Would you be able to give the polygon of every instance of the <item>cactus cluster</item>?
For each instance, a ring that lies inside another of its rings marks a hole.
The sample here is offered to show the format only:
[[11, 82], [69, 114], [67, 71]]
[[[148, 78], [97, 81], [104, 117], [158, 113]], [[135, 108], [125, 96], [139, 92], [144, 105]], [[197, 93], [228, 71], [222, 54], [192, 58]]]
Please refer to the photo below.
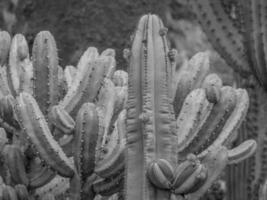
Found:
[[158, 16], [149, 14], [140, 19], [134, 36], [131, 50], [124, 51], [129, 63], [129, 83], [127, 73], [116, 69], [115, 54], [114, 50], [108, 49], [99, 54], [96, 48], [90, 46], [81, 57], [77, 67], [67, 66], [64, 70], [59, 65], [55, 40], [48, 31], [42, 31], [35, 38], [31, 57], [25, 37], [19, 33], [12, 38], [5, 32], [0, 32], [1, 62], [0, 75], [0, 146], [1, 153], [0, 174], [3, 180], [0, 181], [0, 196], [4, 199], [69, 199], [73, 200], [94, 199], [96, 195], [113, 198], [122, 197], [127, 200], [160, 199], [199, 199], [226, 166], [240, 162], [253, 154], [257, 145], [254, 140], [247, 140], [232, 149], [231, 143], [237, 136], [237, 131], [248, 110], [249, 102], [246, 90], [222, 85], [221, 79], [215, 74], [209, 74], [209, 55], [205, 53], [196, 54], [191, 60], [180, 68], [176, 69], [176, 52], [168, 48], [166, 36], [167, 30]]
[[252, 73], [254, 74], [258, 81], [265, 89], [267, 88], [266, 69], [266, 29], [265, 22], [267, 13], [265, 8], [266, 6], [266, 2], [262, 0], [236, 0], [232, 1], [224, 0], [205, 0], [203, 1], [199, 0], [195, 1], [187, 0], [189, 5], [214, 47], [221, 55], [230, 66], [244, 77], [248, 77]]
[[96, 194], [113, 193], [112, 186], [118, 185], [112, 178], [119, 177], [124, 167], [122, 160], [125, 149], [125, 106], [127, 98], [128, 76], [124, 71], [116, 70], [115, 53], [113, 49], [108, 49], [99, 54], [96, 48], [90, 46], [82, 56], [76, 68], [68, 65], [64, 70], [59, 66], [57, 52], [56, 43], [52, 35], [47, 31], [40, 32], [35, 38], [32, 51], [32, 56], [30, 56], [27, 42], [22, 34], [17, 34], [11, 39], [8, 33], [3, 31], [1, 35], [1, 87], [0, 91], [1, 99], [1, 156], [1, 175], [2, 179], [0, 194], [4, 199], [48, 199], [59, 198], [84, 199], [89, 195], [93, 198]]
[[125, 187], [126, 191], [125, 198], [130, 200], [135, 199], [165, 199], [178, 198], [197, 199], [209, 188], [211, 184], [219, 175], [227, 164], [237, 163], [253, 154], [257, 148], [254, 140], [248, 140], [231, 149], [228, 148], [232, 140], [236, 138], [237, 130], [245, 116], [248, 108], [248, 93], [244, 90], [222, 85], [221, 79], [215, 74], [209, 74], [209, 61], [207, 53], [198, 53], [186, 64], [177, 70], [173, 59], [174, 51], [168, 49], [166, 37], [166, 29], [159, 18], [154, 15], [145, 15], [140, 20], [135, 35], [130, 53], [129, 86], [127, 113], [127, 163]]
[[[267, 71], [266, 64], [266, 36], [267, 32], [265, 23], [267, 14], [266, 7], [266, 1], [262, 0], [236, 0], [232, 1], [226, 0], [213, 0], [195, 1], [187, 0], [188, 4], [196, 16], [204, 31], [215, 48], [232, 68], [241, 75], [241, 79], [238, 80], [238, 84], [243, 87], [247, 87], [249, 93], [251, 104], [246, 121], [241, 130], [243, 135], [239, 137], [236, 142], [241, 142], [246, 139], [251, 138], [257, 140], [258, 146], [255, 156], [247, 161], [233, 167], [229, 167], [227, 174], [228, 184], [228, 199], [234, 200], [241, 199], [259, 199], [260, 189], [264, 183], [267, 177], [266, 150], [266, 131], [265, 120], [267, 113], [265, 102], [266, 98], [267, 81], [266, 76]], [[235, 187], [237, 182], [240, 183], [240, 187]], [[256, 77], [257, 83], [252, 79]], [[252, 73], [254, 77], [250, 77]]]

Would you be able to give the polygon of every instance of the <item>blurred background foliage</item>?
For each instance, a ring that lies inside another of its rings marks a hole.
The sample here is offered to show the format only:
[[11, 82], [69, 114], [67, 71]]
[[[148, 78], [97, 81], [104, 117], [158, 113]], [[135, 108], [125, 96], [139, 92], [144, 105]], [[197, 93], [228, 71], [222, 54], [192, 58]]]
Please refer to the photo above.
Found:
[[134, 0], [136, 1], [128, 0], [0, 0], [0, 29], [7, 30], [12, 34], [19, 33], [24, 33], [31, 47], [35, 35], [42, 30], [49, 30], [56, 38], [60, 60], [60, 64], [63, 67], [68, 64], [76, 65], [79, 58], [88, 46], [95, 46], [101, 51], [107, 48], [114, 48], [116, 52], [117, 67], [121, 69], [127, 70], [127, 65], [123, 58], [123, 49], [129, 47], [131, 42], [131, 36], [134, 31], [137, 21], [141, 15], [149, 12], [158, 14], [163, 20], [168, 29], [168, 36], [171, 48], [176, 48], [179, 53], [178, 63], [182, 64], [183, 60], [189, 58], [197, 52], [208, 50], [210, 53], [213, 70], [220, 74], [226, 84], [233, 84], [233, 74], [231, 70], [212, 48], [203, 32], [196, 22], [193, 15], [187, 7], [183, 0]]

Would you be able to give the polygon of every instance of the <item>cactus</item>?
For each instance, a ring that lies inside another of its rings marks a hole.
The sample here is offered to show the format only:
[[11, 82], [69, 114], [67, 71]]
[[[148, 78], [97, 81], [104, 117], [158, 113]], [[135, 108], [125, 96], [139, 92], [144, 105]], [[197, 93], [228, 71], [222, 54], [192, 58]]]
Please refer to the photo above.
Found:
[[[213, 76], [205, 80], [209, 66], [207, 54], [200, 54], [189, 61], [189, 66], [180, 69], [178, 77], [172, 77], [170, 61], [165, 35], [166, 31], [160, 19], [154, 15], [145, 15], [140, 20], [136, 31], [130, 56], [129, 86], [127, 118], [127, 144], [126, 195], [126, 199], [168, 199], [174, 194], [178, 196], [186, 195], [188, 199], [198, 199], [209, 187], [227, 165], [244, 159], [255, 152], [256, 143], [252, 141], [251, 148], [243, 148], [246, 142], [237, 147], [229, 151], [226, 147], [236, 136], [235, 132], [248, 109], [248, 96], [245, 90], [221, 86], [221, 81]], [[190, 171], [184, 170], [184, 162], [194, 162], [194, 168]], [[172, 108], [173, 93], [177, 95], [173, 102], [174, 112]], [[177, 78], [177, 84], [173, 84], [172, 78]], [[194, 69], [193, 73], [188, 73], [190, 69]], [[179, 149], [179, 141], [183, 137], [181, 144]], [[177, 116], [177, 121], [175, 127], [175, 116]], [[176, 85], [176, 88], [171, 88], [171, 85]], [[178, 145], [173, 142], [178, 140]], [[198, 100], [199, 104], [193, 104]], [[178, 170], [174, 171], [176, 166]]]
[[0, 56], [0, 66], [4, 66], [4, 64], [6, 64], [9, 52], [11, 40], [11, 38], [8, 32], [4, 31], [0, 31], [0, 53], [1, 51]]
[[[27, 42], [25, 38], [22, 34], [16, 34], [13, 38], [11, 44], [9, 56], [9, 64], [7, 68], [8, 76], [8, 80], [10, 84], [10, 88], [13, 94], [13, 95], [17, 95], [20, 91], [22, 87], [26, 87], [23, 85], [27, 84], [24, 82], [27, 80], [23, 80], [20, 76], [21, 73], [22, 75], [22, 71], [26, 71], [29, 64], [29, 50]], [[22, 76], [26, 78], [28, 77], [26, 76]]]
[[[207, 0], [203, 1], [199, 0], [195, 1], [188, 0], [187, 2], [201, 25], [205, 28], [202, 29], [206, 32], [210, 41], [214, 46], [214, 47], [222, 56], [226, 61], [233, 69], [241, 74], [246, 77], [250, 74], [249, 64], [247, 59], [246, 52], [243, 42], [243, 36], [241, 27], [237, 26], [232, 19], [230, 11], [226, 12], [227, 8], [226, 9], [227, 5], [224, 4], [225, 1], [218, 0], [212, 1]], [[233, 3], [230, 2], [228, 6], [231, 7], [231, 5], [236, 7], [241, 6], [238, 0]], [[237, 5], [233, 4], [238, 1]], [[237, 8], [239, 12], [241, 10]]]
[[[7, 187], [4, 191], [6, 195], [13, 194], [15, 199], [27, 191], [29, 198], [53, 198], [43, 196], [49, 190], [55, 198], [68, 197], [74, 199], [86, 199], [88, 194], [93, 197], [98, 193], [94, 189], [94, 182], [104, 181], [99, 185], [101, 193], [115, 194], [114, 188], [119, 184], [111, 177], [118, 176], [120, 181], [119, 185], [122, 186], [124, 164], [125, 134], [125, 110], [122, 118], [120, 114], [126, 104], [127, 96], [127, 73], [121, 71], [115, 72], [116, 63], [114, 57], [116, 52], [112, 49], [107, 49], [99, 55], [97, 49], [90, 46], [79, 61], [77, 68], [63, 72], [62, 68], [58, 64], [56, 45], [53, 36], [47, 31], [43, 31], [36, 36], [33, 47], [33, 55], [31, 61], [27, 44], [23, 35], [17, 35], [13, 38], [10, 53], [9, 65], [1, 67], [1, 82], [0, 117], [1, 126], [6, 130], [1, 137], [1, 147], [4, 160], [1, 164], [1, 174]], [[118, 74], [117, 78], [122, 78], [123, 82], [115, 85], [112, 80], [116, 81], [113, 73]], [[13, 185], [22, 184], [18, 189], [19, 194], [15, 195]], [[111, 104], [106, 93], [113, 96], [113, 100]], [[8, 53], [10, 43], [4, 46]], [[1, 38], [4, 44], [6, 38]], [[61, 91], [59, 97], [57, 91]]]
[[4, 149], [5, 162], [6, 162], [8, 167], [10, 171], [11, 177], [14, 183], [17, 184], [24, 184], [22, 185], [28, 186], [29, 182], [29, 177], [28, 179], [25, 167], [25, 160], [23, 152], [22, 152], [18, 146], [14, 145], [6, 145]]
[[[169, 199], [178, 198], [198, 199], [209, 187], [227, 165], [240, 162], [253, 154], [256, 147], [255, 140], [249, 140], [229, 150], [229, 143], [236, 138], [236, 132], [248, 110], [248, 97], [245, 90], [224, 86], [218, 76], [209, 73], [209, 58], [207, 53], [200, 53], [195, 56], [183, 67], [177, 71], [175, 67], [175, 51], [167, 48], [166, 30], [158, 16], [149, 14], [141, 18], [136, 31], [131, 50], [128, 56], [130, 67], [129, 75], [124, 71], [115, 71], [115, 51], [110, 48], [99, 54], [96, 48], [90, 47], [86, 50], [75, 69], [70, 67], [63, 70], [58, 64], [56, 45], [52, 35], [46, 31], [39, 33], [34, 41], [32, 61], [25, 45], [15, 38], [10, 53], [15, 52], [9, 63], [15, 63], [12, 69], [9, 65], [0, 76], [0, 81], [4, 82], [0, 104], [0, 118], [4, 122], [0, 124], [8, 132], [0, 131], [0, 146], [4, 159], [0, 170], [3, 180], [0, 184], [0, 194], [12, 199], [67, 199], [80, 200], [92, 198], [99, 194], [104, 197], [125, 191], [124, 199]], [[23, 65], [16, 55], [27, 60], [29, 65]], [[60, 90], [61, 96], [57, 96]]]
[[36, 37], [34, 41], [32, 53], [33, 55], [33, 84], [34, 94], [42, 112], [47, 115], [50, 108], [58, 102], [58, 61], [56, 44], [54, 38], [48, 31], [44, 31], [39, 33]]
[[[256, 139], [258, 146], [255, 156], [249, 160], [228, 168], [227, 175], [228, 199], [258, 199], [261, 187], [266, 177], [265, 150], [265, 136], [266, 128], [264, 123], [261, 119], [266, 118], [266, 110], [263, 102], [266, 100], [266, 91], [267, 85], [266, 72], [267, 74], [266, 65], [266, 28], [265, 24], [266, 16], [266, 2], [259, 0], [243, 0], [227, 1], [221, 0], [211, 1], [207, 0], [203, 1], [194, 1], [188, 0], [189, 4], [195, 14], [197, 19], [214, 47], [232, 68], [241, 75], [241, 79], [237, 80], [239, 85], [247, 87], [250, 95], [251, 107], [248, 113], [247, 119], [241, 129], [242, 134], [237, 138], [236, 142], [242, 142], [246, 139]], [[252, 73], [258, 82], [254, 83], [253, 77], [248, 78]], [[240, 187], [235, 187], [238, 182]], [[264, 87], [263, 91], [260, 87]]]

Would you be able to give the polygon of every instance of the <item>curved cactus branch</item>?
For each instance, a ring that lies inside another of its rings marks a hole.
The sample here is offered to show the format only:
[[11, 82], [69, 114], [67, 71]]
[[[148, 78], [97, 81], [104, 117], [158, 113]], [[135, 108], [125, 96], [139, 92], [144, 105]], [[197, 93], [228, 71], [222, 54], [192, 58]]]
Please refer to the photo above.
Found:
[[45, 120], [43, 115], [40, 110], [38, 105], [34, 98], [29, 94], [25, 93], [21, 93], [18, 98], [18, 102], [17, 113], [19, 117], [19, 121], [22, 128], [25, 132], [38, 151], [41, 157], [44, 161], [61, 175], [64, 176], [71, 177], [73, 174], [73, 167], [65, 154], [59, 145], [54, 139]]

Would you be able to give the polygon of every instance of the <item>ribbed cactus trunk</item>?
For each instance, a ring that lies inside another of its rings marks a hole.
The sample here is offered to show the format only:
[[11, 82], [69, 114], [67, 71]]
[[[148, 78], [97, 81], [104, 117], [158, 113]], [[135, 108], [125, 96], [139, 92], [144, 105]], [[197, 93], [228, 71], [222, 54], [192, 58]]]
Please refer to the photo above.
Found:
[[170, 77], [168, 75], [171, 69], [167, 54], [168, 52], [167, 42], [165, 37], [166, 31], [160, 19], [154, 15], [145, 15], [140, 19], [133, 42], [131, 53], [129, 75], [129, 91], [128, 102], [127, 125], [127, 158], [126, 181], [125, 185], [126, 191], [126, 200], [166, 200], [170, 198], [170, 193], [166, 190], [162, 190], [152, 186], [148, 180], [146, 174], [148, 164], [158, 159], [163, 158], [170, 162], [174, 167], [177, 162], [175, 144], [177, 139], [172, 127], [174, 123], [174, 116], [173, 111], [170, 105]]
[[266, 103], [267, 95], [263, 88], [262, 88], [255, 82], [250, 85], [246, 84], [250, 99], [250, 105], [246, 119], [242, 125], [239, 131], [239, 136], [235, 142], [236, 143], [240, 143], [245, 140], [252, 138], [256, 140], [258, 145], [257, 150], [255, 155], [248, 159], [238, 164], [228, 167], [227, 172], [227, 196], [229, 200], [258, 200], [261, 192], [260, 190], [267, 176], [267, 161], [266, 163], [267, 153], [266, 149], [267, 135], [266, 136], [267, 128], [266, 120], [267, 110], [267, 105]]

